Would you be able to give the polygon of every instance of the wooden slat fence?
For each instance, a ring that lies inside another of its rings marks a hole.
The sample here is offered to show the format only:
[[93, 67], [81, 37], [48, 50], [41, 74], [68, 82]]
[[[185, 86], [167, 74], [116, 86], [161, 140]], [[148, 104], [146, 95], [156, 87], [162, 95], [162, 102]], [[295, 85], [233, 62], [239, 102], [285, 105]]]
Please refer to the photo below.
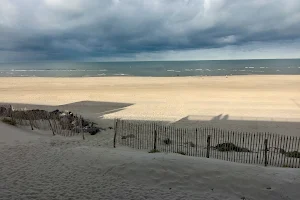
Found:
[[69, 122], [63, 121], [66, 119], [52, 116], [50, 116], [48, 112], [41, 112], [37, 113], [20, 109], [19, 110], [13, 109], [11, 105], [1, 105], [0, 108], [2, 108], [0, 113], [0, 117], [4, 118], [8, 117], [16, 122], [16, 125], [23, 126], [27, 126], [31, 128], [32, 130], [36, 129], [45, 130], [49, 130], [51, 131], [53, 135], [59, 135], [67, 137], [75, 136], [80, 135], [84, 138], [84, 132], [82, 128], [82, 124], [81, 117], [78, 117], [76, 123], [77, 128], [71, 128]]
[[154, 123], [143, 121], [126, 121], [117, 119], [115, 122], [115, 133], [114, 148], [117, 144], [131, 147], [131, 148], [173, 153], [178, 153], [184, 155], [200, 157], [206, 157], [241, 163], [254, 164], [269, 166], [296, 168], [300, 168], [300, 137], [282, 135], [262, 132], [252, 133], [233, 131], [228, 131], [217, 128], [210, 127], [188, 128], [180, 128], [164, 125], [160, 123]]

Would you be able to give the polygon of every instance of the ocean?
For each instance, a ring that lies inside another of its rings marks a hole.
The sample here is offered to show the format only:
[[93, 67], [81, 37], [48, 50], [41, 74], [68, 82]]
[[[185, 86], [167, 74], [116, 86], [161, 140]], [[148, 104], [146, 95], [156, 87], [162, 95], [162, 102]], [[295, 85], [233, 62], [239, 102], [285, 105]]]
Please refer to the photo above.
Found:
[[0, 63], [0, 77], [93, 77], [116, 76], [139, 76], [162, 77], [185, 76], [214, 76], [237, 75], [278, 75], [282, 74], [287, 75], [291, 75], [300, 74], [300, 59], [265, 59], [261, 60], [218, 60], [196, 61], [154, 61], [132, 62], [49, 62], [15, 63]]

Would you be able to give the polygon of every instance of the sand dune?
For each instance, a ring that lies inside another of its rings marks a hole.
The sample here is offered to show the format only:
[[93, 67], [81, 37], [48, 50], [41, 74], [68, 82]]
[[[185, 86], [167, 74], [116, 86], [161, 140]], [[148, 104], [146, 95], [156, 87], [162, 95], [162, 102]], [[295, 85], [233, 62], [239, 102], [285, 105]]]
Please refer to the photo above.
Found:
[[226, 199], [235, 200], [246, 199], [297, 200], [299, 196], [300, 176], [298, 169], [286, 169], [256, 166], [225, 162], [218, 160], [197, 158], [171, 154], [151, 154], [141, 151], [136, 151], [124, 148], [113, 149], [109, 147], [112, 143], [112, 132], [102, 133], [94, 137], [87, 137], [85, 141], [78, 138], [64, 138], [30, 131], [23, 130], [0, 123], [0, 164], [1, 168], [0, 173], [0, 189], [1, 199], [137, 199]]

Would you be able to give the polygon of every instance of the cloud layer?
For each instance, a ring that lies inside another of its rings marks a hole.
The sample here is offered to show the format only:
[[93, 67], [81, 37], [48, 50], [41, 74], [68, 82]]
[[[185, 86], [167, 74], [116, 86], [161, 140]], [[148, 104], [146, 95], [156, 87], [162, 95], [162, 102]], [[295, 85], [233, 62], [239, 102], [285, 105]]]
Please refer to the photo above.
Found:
[[250, 0], [246, 1], [236, 0], [110, 0], [74, 0], [70, 1], [58, 0], [0, 0], [0, 61], [37, 60], [84, 60], [96, 58], [112, 58], [116, 57], [135, 58], [139, 55], [145, 55], [160, 54], [166, 52], [185, 52], [228, 48], [233, 46], [238, 47], [256, 44], [256, 49], [267, 44], [277, 44], [282, 43], [289, 44], [300, 40], [300, 0]]

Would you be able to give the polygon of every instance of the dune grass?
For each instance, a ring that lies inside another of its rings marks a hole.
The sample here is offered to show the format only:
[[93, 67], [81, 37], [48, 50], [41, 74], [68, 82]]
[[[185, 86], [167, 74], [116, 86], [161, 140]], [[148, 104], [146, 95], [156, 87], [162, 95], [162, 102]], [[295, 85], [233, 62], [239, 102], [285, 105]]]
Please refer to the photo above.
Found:
[[3, 118], [1, 121], [4, 123], [14, 126], [16, 126], [16, 121], [10, 118]]

